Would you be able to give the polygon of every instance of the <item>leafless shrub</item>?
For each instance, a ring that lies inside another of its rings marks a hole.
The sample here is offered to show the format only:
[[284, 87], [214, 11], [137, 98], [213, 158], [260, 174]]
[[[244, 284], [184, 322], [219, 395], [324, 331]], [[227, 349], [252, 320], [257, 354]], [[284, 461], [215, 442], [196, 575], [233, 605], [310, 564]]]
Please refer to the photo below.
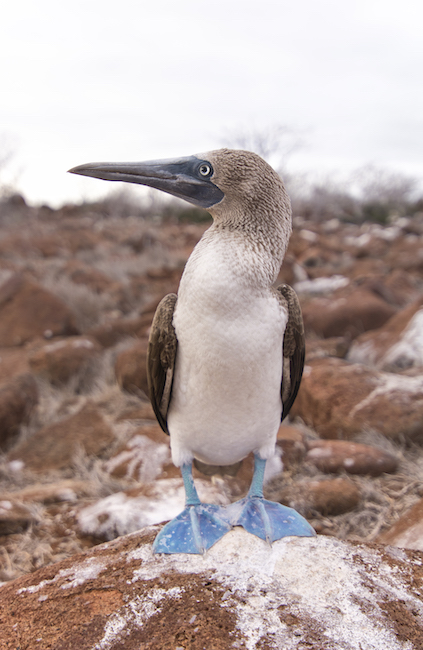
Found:
[[357, 185], [360, 199], [363, 202], [382, 202], [394, 207], [399, 207], [411, 201], [414, 193], [417, 187], [417, 179], [413, 177], [407, 176], [399, 172], [389, 170], [370, 164], [357, 169], [353, 174], [351, 178], [351, 183]]
[[12, 168], [11, 163], [15, 155], [16, 143], [14, 138], [6, 133], [2, 133], [0, 136], [0, 197], [6, 197], [14, 194], [18, 175], [16, 171]]
[[290, 192], [293, 209], [293, 213], [318, 222], [332, 218], [336, 218], [342, 221], [360, 223], [367, 221], [387, 223], [391, 217], [411, 214], [418, 209], [418, 201], [413, 200], [419, 187], [416, 179], [408, 176], [371, 165], [367, 165], [354, 172], [345, 180], [327, 179], [320, 181], [315, 181], [303, 176], [302, 183], [296, 182], [295, 175], [288, 178], [288, 188]]
[[304, 188], [302, 194], [291, 196], [293, 213], [318, 222], [334, 218], [340, 219], [342, 221], [358, 221], [360, 218], [360, 207], [358, 202], [347, 190], [343, 185], [327, 182], [326, 183], [316, 184]]
[[71, 309], [75, 316], [78, 329], [82, 333], [100, 323], [104, 315], [104, 313], [114, 308], [113, 302], [107, 293], [98, 294], [85, 285], [79, 285], [74, 283], [64, 275], [56, 279], [49, 277], [45, 277], [42, 281], [43, 286], [63, 300]]
[[280, 171], [286, 169], [287, 161], [290, 156], [296, 151], [303, 146], [302, 136], [299, 131], [289, 126], [278, 124], [274, 124], [261, 128], [257, 128], [253, 126], [247, 127], [242, 127], [237, 130], [233, 131], [228, 130], [222, 139], [222, 144], [232, 148], [243, 149], [255, 152], [271, 164]]

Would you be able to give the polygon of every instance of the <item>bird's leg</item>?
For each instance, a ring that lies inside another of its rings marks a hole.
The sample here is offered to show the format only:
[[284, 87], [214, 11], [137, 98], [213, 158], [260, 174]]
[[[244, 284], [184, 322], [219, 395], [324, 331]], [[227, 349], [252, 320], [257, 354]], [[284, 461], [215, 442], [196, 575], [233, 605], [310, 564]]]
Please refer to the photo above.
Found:
[[315, 536], [315, 531], [303, 517], [293, 509], [278, 503], [263, 499], [263, 484], [266, 461], [255, 454], [254, 473], [250, 489], [246, 497], [231, 505], [228, 509], [229, 518], [233, 526], [240, 525], [249, 532], [271, 543], [285, 536]]
[[226, 517], [224, 509], [219, 506], [210, 504], [202, 504], [198, 496], [192, 475], [192, 463], [182, 465], [181, 471], [184, 484], [186, 497], [185, 508], [180, 514], [164, 526], [153, 543], [153, 550], [157, 553], [181, 553], [202, 554], [232, 528]]
[[253, 498], [263, 498], [263, 490], [264, 476], [266, 464], [267, 461], [265, 459], [261, 459], [256, 453], [254, 459], [254, 470], [252, 482], [248, 493], [248, 497]]
[[184, 484], [186, 498], [185, 503], [186, 507], [191, 506], [196, 506], [201, 504], [194, 482], [192, 474], [192, 463], [182, 465], [181, 472]]

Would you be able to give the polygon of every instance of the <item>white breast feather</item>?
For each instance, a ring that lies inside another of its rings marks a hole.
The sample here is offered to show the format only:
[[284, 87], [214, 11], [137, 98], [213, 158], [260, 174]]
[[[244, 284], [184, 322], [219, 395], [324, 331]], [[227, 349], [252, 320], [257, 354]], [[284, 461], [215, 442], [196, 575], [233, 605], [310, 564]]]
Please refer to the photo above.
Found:
[[254, 450], [264, 459], [273, 456], [277, 431], [280, 424], [282, 406], [280, 392], [282, 369], [282, 341], [288, 316], [271, 288], [251, 287], [231, 264], [230, 248], [221, 241], [213, 245], [200, 245], [200, 249], [189, 260], [181, 282], [174, 319], [178, 348], [172, 395], [168, 416], [173, 462], [178, 466], [191, 461], [193, 457], [207, 463], [222, 465], [236, 463]]

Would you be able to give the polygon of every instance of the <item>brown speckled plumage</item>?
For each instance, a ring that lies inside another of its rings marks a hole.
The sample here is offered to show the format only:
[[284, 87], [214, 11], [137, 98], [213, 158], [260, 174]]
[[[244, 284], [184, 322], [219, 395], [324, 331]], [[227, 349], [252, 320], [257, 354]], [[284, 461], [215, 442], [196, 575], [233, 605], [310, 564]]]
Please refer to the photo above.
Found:
[[172, 321], [177, 298], [176, 294], [168, 294], [160, 302], [155, 313], [150, 333], [147, 357], [147, 375], [150, 399], [157, 419], [162, 429], [168, 434], [167, 421], [167, 414], [170, 401], [177, 348], [177, 340]]
[[301, 309], [296, 292], [288, 285], [284, 284], [279, 286], [277, 290], [285, 303], [288, 311], [288, 320], [284, 335], [283, 348], [283, 372], [281, 388], [281, 394], [283, 406], [282, 420], [287, 416], [296, 398], [300, 385], [304, 366], [305, 350], [305, 343], [304, 328]]

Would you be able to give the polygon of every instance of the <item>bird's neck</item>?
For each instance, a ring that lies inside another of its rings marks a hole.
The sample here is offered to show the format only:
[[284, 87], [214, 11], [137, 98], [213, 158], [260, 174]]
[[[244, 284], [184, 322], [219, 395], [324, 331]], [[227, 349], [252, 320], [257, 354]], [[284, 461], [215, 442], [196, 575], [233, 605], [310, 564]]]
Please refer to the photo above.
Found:
[[279, 272], [284, 256], [290, 233], [290, 224], [275, 227], [267, 221], [264, 227], [252, 219], [244, 219], [242, 223], [229, 220], [225, 222], [217, 221], [205, 232], [202, 238], [195, 248], [187, 264], [184, 274], [184, 281], [191, 283], [201, 279], [209, 283], [213, 280], [218, 287], [220, 277], [223, 286], [231, 287], [235, 285], [250, 290], [262, 291], [272, 286]]

